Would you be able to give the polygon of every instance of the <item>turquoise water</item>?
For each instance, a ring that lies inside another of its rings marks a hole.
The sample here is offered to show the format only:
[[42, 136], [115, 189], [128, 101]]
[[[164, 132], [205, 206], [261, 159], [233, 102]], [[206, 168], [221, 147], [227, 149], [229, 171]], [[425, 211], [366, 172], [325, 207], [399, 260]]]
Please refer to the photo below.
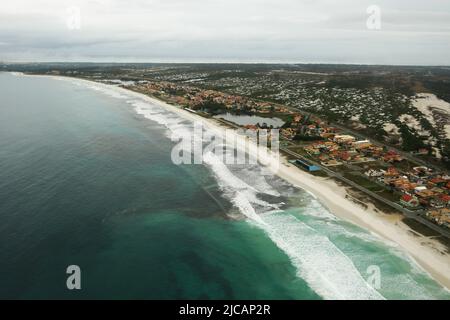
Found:
[[[255, 165], [229, 167], [212, 162], [201, 165], [174, 165], [170, 157], [174, 143], [170, 138], [171, 133], [187, 133], [193, 124], [150, 102], [105, 86], [68, 79], [17, 76], [0, 72], [0, 298], [39, 299], [51, 298], [176, 299], [290, 299], [385, 298], [390, 299], [449, 298], [449, 294], [428, 276], [397, 248], [355, 226], [338, 220], [308, 193], [294, 188]], [[73, 264], [79, 265], [82, 273], [82, 290], [66, 290], [66, 267]], [[370, 265], [380, 269], [381, 287], [375, 289], [365, 284]]]

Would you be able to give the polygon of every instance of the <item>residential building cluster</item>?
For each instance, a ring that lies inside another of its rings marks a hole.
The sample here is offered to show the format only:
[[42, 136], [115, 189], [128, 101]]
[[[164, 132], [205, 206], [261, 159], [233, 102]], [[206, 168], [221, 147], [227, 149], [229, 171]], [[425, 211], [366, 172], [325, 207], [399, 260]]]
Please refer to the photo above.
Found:
[[204, 108], [208, 108], [212, 103], [216, 108], [219, 104], [226, 110], [231, 110], [235, 112], [256, 113], [261, 113], [259, 114], [274, 112], [291, 113], [288, 109], [283, 107], [277, 106], [267, 102], [256, 101], [249, 98], [237, 95], [228, 94], [220, 91], [203, 89], [182, 84], [178, 84], [162, 81], [164, 82], [150, 82], [139, 84], [140, 88], [152, 94], [164, 97], [166, 101], [175, 103], [193, 110], [201, 110]]
[[321, 120], [309, 120], [308, 125], [302, 124], [300, 119], [287, 128], [282, 130], [282, 134], [288, 139], [295, 140], [296, 135], [301, 131], [303, 140], [308, 136], [321, 138], [319, 140], [306, 144], [303, 148], [309, 156], [320, 162], [323, 166], [328, 167], [357, 164], [369, 162], [380, 163], [380, 166], [366, 170], [364, 174], [370, 180], [399, 195], [399, 203], [405, 207], [414, 210], [424, 210], [428, 218], [437, 224], [450, 227], [450, 176], [435, 171], [424, 166], [418, 166], [408, 170], [400, 170], [398, 166], [404, 159], [398, 152], [375, 144], [368, 140], [359, 140], [354, 136], [340, 133], [336, 128], [328, 126]]

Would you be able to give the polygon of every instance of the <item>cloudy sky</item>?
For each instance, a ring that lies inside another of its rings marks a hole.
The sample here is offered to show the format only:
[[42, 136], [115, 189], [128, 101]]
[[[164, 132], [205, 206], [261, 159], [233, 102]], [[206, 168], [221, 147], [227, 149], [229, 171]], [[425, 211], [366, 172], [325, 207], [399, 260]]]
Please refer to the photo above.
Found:
[[[158, 61], [289, 62], [367, 63], [386, 64], [450, 65], [450, 1], [445, 0], [212, 0], [2, 0], [0, 7], [0, 61], [127, 61], [131, 62]], [[370, 5], [376, 5], [380, 10], [380, 29], [377, 24], [377, 15]]]

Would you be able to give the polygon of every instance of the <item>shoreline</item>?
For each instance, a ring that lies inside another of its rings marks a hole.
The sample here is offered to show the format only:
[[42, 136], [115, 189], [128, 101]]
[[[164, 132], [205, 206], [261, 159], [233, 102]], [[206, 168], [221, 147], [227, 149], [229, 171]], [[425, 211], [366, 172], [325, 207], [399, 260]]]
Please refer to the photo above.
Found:
[[[372, 204], [368, 203], [366, 208], [354, 202], [346, 187], [338, 184], [332, 179], [313, 176], [288, 162], [286, 158], [280, 154], [276, 169], [273, 173], [294, 186], [310, 193], [316, 198], [334, 215], [340, 219], [347, 221], [379, 236], [384, 239], [393, 243], [401, 248], [427, 273], [437, 282], [449, 291], [450, 287], [450, 254], [441, 252], [445, 251], [445, 246], [437, 241], [421, 234], [419, 235], [401, 220], [405, 217], [399, 213], [383, 213]], [[225, 128], [222, 123], [212, 118], [206, 118], [142, 93], [118, 86], [114, 86], [86, 79], [60, 76], [44, 75], [28, 75], [24, 76], [38, 76], [85, 82], [100, 85], [110, 90], [115, 90], [161, 106], [187, 119], [194, 121], [200, 121], [212, 129], [222, 133]], [[235, 132], [238, 139], [243, 137]], [[257, 147], [252, 150], [257, 151]]]

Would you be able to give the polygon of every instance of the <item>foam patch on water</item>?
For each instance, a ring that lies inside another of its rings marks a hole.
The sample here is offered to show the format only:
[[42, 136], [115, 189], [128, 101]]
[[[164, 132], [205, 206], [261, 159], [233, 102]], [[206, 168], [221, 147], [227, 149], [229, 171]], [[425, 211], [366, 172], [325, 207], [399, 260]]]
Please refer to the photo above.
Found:
[[255, 217], [256, 212], [254, 206], [260, 207], [263, 211], [279, 209], [280, 204], [273, 204], [258, 198], [257, 196], [260, 192], [254, 187], [249, 185], [233, 174], [223, 162], [214, 154], [210, 152], [204, 155], [204, 161], [212, 170], [216, 177], [221, 188], [228, 197], [238, 208], [242, 209], [241, 212], [255, 220], [262, 223], [259, 217]]
[[305, 214], [310, 215], [315, 217], [324, 218], [332, 220], [337, 220], [337, 217], [334, 215], [323, 206], [317, 198], [314, 198], [309, 201], [304, 211]]
[[126, 101], [133, 106], [136, 113], [165, 127], [170, 130], [165, 134], [174, 141], [187, 136], [191, 136], [193, 132], [193, 128], [192, 124], [179, 116], [160, 107], [143, 101], [137, 100]]
[[307, 281], [310, 286], [318, 293], [326, 299], [385, 299], [376, 290], [370, 287], [349, 258], [332, 243], [326, 236], [322, 235], [311, 228], [294, 217], [289, 215], [268, 214], [262, 219], [271, 227], [266, 230], [272, 239], [281, 249], [287, 253], [298, 270], [300, 276]]
[[207, 154], [204, 161], [211, 167], [224, 193], [248, 219], [266, 232], [275, 244], [289, 256], [292, 262], [297, 269], [300, 277], [306, 280], [311, 287], [319, 294], [328, 299], [384, 299], [377, 291], [369, 286], [348, 257], [342, 252], [325, 236], [318, 233], [313, 229], [290, 215], [274, 211], [279, 205], [266, 202], [257, 198], [258, 188], [249, 185], [233, 174], [219, 158], [212, 154]]
[[103, 85], [97, 84], [91, 84], [85, 86], [91, 89], [105, 94], [111, 97], [119, 99], [124, 99], [128, 97], [124, 95], [119, 92], [113, 88], [109, 88]]
[[[292, 216], [273, 211], [279, 205], [268, 203], [258, 199], [256, 188], [250, 186], [237, 177], [214, 155], [208, 154], [205, 162], [210, 166], [219, 182], [219, 185], [230, 200], [247, 218], [265, 231], [276, 245], [287, 254], [298, 271], [300, 277], [306, 280], [311, 287], [319, 294], [328, 299], [384, 299], [381, 295], [367, 284], [350, 259], [335, 246], [327, 237], [320, 234]], [[259, 210], [255, 209], [255, 205], [264, 208], [272, 208], [272, 210], [266, 210], [264, 214]]]

